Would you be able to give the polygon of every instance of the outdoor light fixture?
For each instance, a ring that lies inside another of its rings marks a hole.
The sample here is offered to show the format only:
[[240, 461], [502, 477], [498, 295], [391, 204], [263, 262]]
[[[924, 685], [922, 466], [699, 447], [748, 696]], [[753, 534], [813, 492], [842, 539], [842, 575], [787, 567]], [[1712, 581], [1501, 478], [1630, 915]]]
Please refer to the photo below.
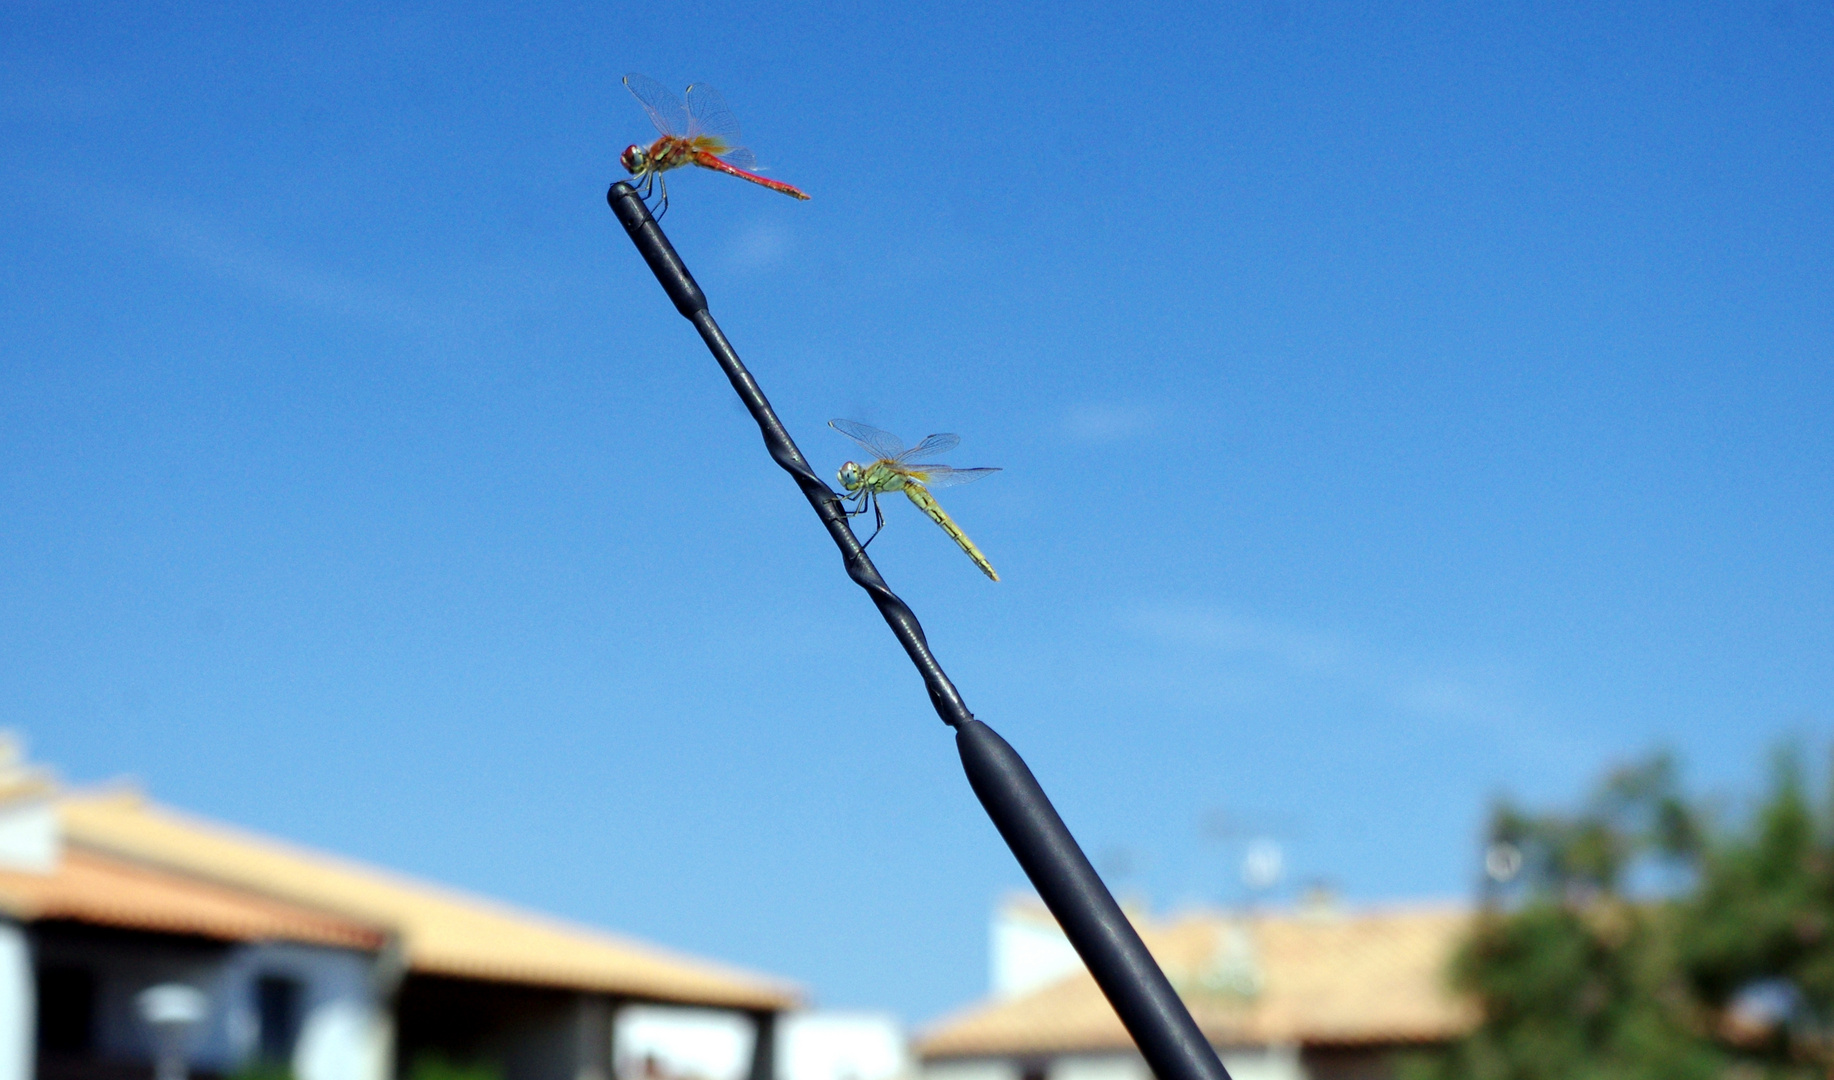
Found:
[[1229, 1074], [1019, 755], [996, 732], [974, 717], [930, 650], [914, 613], [886, 584], [852, 530], [844, 503], [808, 465], [749, 371], [710, 314], [706, 298], [631, 183], [620, 181], [610, 186], [607, 201], [680, 314], [695, 327], [761, 430], [769, 454], [795, 481], [840, 549], [848, 575], [867, 592], [918, 670], [938, 715], [953, 728], [968, 781], [1011, 850], [1114, 1008], [1158, 1080], [1229, 1080]]
[[188, 1051], [192, 1033], [208, 1014], [209, 1000], [202, 991], [183, 983], [163, 983], [144, 990], [134, 999], [140, 1017], [152, 1031], [155, 1050], [155, 1080], [186, 1080]]

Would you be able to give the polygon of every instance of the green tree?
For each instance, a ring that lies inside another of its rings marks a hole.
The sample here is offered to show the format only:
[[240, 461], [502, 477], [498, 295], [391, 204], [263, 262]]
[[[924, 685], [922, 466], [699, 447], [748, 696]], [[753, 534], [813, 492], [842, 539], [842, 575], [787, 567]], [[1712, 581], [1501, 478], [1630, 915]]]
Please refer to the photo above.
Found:
[[1660, 758], [1613, 773], [1576, 814], [1529, 814], [1506, 802], [1494, 810], [1486, 858], [1489, 874], [1471, 934], [1453, 962], [1452, 983], [1476, 1002], [1482, 1018], [1474, 1031], [1436, 1060], [1416, 1061], [1409, 1070], [1414, 1076], [1484, 1080], [1702, 1080], [1722, 1076], [1727, 1061], [1710, 1035], [1711, 1024], [1690, 992], [1675, 946], [1680, 900], [1672, 897], [1634, 898], [1626, 887], [1638, 874], [1683, 871], [1700, 852], [1698, 816], [1677, 794], [1670, 760]]
[[1699, 863], [1699, 879], [1676, 928], [1677, 952], [1699, 1001], [1721, 1018], [1717, 1034], [1754, 1076], [1834, 1076], [1834, 885], [1834, 806], [1813, 801], [1797, 754], [1779, 753], [1769, 793], [1742, 828], [1706, 846]]
[[228, 1075], [227, 1080], [293, 1080], [292, 1070], [286, 1065], [269, 1061], [253, 1060]]
[[1782, 752], [1767, 787], [1750, 811], [1722, 821], [1702, 803], [1683, 798], [1666, 757], [1616, 771], [1576, 813], [1528, 813], [1507, 803], [1493, 811], [1484, 892], [1470, 935], [1454, 961], [1451, 979], [1480, 1009], [1477, 1028], [1444, 1053], [1408, 1062], [1404, 1073], [1425, 1080], [1628, 1080], [1707, 1077], [1735, 1080], [1804, 1080], [1834, 1076], [1834, 792], [1818, 801], [1797, 753]]
[[424, 1053], [416, 1056], [408, 1073], [409, 1080], [501, 1080], [501, 1070], [492, 1064], [483, 1062], [458, 1062], [436, 1053]]

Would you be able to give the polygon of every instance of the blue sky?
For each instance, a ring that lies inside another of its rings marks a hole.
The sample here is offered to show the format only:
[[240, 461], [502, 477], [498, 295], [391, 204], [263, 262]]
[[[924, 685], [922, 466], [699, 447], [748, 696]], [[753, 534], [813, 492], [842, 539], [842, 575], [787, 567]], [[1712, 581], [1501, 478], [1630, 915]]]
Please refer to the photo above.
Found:
[[537, 8], [8, 4], [0, 23], [0, 717], [73, 782], [136, 775], [163, 801], [802, 980], [818, 1001], [930, 1017], [981, 992], [988, 905], [1023, 880], [978, 809], [918, 681], [690, 330], [664, 300], [602, 202], [623, 144], [651, 135], [620, 74], [719, 86], [770, 173], [807, 189], [807, 204], [713, 174], [680, 177], [666, 227], [788, 426], [824, 472], [852, 449], [822, 424], [846, 416], [904, 433], [961, 432], [954, 464], [1006, 470], [943, 498], [1005, 578], [992, 585], [911, 507], [896, 505], [873, 551], [974, 709], [1022, 750], [1098, 863], [1159, 906], [1241, 900], [1241, 845], [1263, 833], [1286, 845], [1286, 892], [1323, 880], [1356, 902], [1467, 895], [1489, 799], [1567, 800], [1614, 760], [1672, 746], [1701, 790], [1748, 790], [1778, 739], [1826, 743], [1834, 716], [1829, 539], [1834, 468], [1834, 10], [1827, 5], [1377, 5], [1268, 0], [1244, 5], [574, 5]]

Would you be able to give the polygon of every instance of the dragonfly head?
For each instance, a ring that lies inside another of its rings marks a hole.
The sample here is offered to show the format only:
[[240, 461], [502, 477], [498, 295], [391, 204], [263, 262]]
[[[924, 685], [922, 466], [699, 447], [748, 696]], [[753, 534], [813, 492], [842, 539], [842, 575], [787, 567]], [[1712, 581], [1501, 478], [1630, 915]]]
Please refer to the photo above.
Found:
[[626, 147], [620, 158], [621, 163], [632, 176], [640, 176], [648, 169], [648, 153], [641, 145], [633, 144]]
[[864, 482], [863, 471], [857, 463], [848, 460], [841, 467], [837, 475], [839, 481], [844, 489], [850, 492], [859, 490]]

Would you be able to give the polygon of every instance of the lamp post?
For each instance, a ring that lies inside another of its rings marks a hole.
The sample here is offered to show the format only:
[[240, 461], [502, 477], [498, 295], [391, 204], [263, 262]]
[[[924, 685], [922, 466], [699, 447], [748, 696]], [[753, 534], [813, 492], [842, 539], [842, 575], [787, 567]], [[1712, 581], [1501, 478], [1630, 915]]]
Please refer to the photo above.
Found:
[[152, 1031], [155, 1050], [155, 1080], [186, 1080], [188, 1051], [192, 1033], [208, 1014], [208, 998], [202, 991], [183, 983], [164, 983], [146, 989], [136, 996], [136, 1007], [141, 1018]]

